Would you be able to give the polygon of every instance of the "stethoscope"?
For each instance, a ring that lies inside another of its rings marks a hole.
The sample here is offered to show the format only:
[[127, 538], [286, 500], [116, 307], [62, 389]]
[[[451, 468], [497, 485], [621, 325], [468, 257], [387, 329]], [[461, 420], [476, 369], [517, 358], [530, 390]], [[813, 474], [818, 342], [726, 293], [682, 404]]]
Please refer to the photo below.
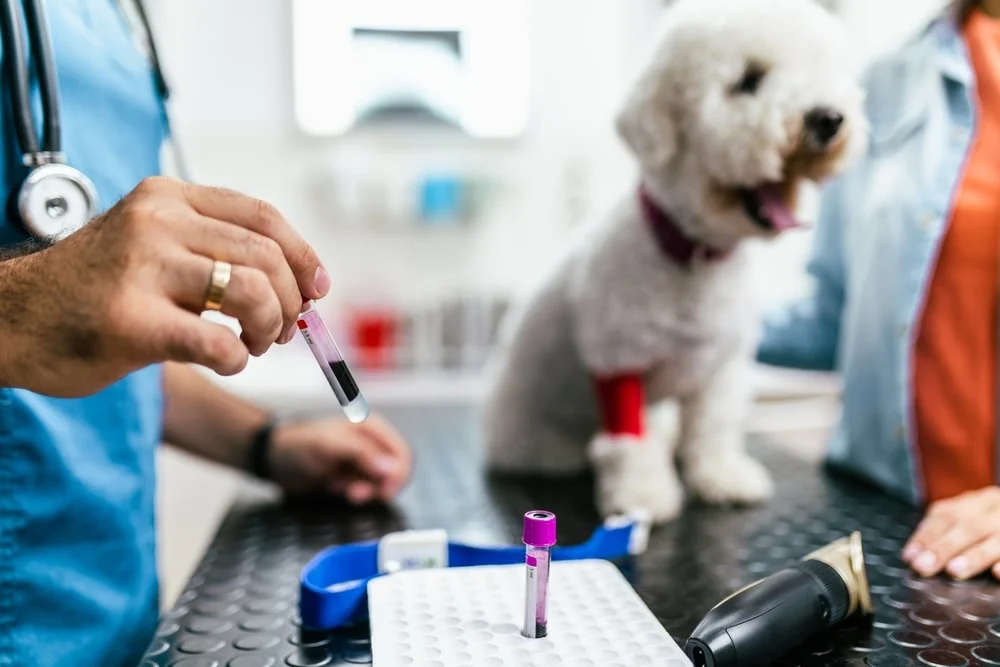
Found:
[[[55, 59], [53, 53], [44, 0], [0, 0], [0, 33], [4, 46], [4, 74], [8, 81], [13, 122], [24, 165], [29, 171], [12, 195], [11, 204], [25, 228], [35, 237], [52, 241], [61, 239], [82, 227], [98, 213], [98, 194], [93, 182], [82, 172], [67, 163], [62, 147], [59, 94]], [[169, 92], [161, 70], [148, 19], [141, 0], [134, 0], [135, 9], [144, 29], [158, 94], [166, 101]], [[42, 133], [38, 134], [31, 108], [29, 63], [23, 39], [26, 25], [30, 44], [30, 54], [38, 78], [43, 120]], [[24, 23], [21, 14], [19, 4], [23, 4]]]

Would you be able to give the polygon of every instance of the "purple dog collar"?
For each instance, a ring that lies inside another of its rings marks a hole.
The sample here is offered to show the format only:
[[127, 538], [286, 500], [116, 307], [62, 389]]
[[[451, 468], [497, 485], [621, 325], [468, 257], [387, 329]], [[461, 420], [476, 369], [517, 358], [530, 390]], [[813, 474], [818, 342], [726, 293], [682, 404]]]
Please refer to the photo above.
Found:
[[642, 213], [660, 248], [664, 253], [682, 266], [690, 266], [696, 258], [706, 261], [719, 261], [729, 256], [730, 251], [713, 247], [692, 239], [684, 234], [670, 215], [664, 211], [652, 200], [644, 187], [640, 186], [638, 194]]

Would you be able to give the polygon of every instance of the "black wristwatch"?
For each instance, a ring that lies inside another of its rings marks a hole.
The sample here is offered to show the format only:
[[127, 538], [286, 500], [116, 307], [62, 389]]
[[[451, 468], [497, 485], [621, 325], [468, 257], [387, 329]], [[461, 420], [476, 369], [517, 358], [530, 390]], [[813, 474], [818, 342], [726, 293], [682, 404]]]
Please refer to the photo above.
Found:
[[270, 466], [270, 455], [273, 431], [277, 425], [277, 420], [271, 419], [255, 432], [250, 443], [249, 454], [249, 471], [261, 480], [273, 481]]

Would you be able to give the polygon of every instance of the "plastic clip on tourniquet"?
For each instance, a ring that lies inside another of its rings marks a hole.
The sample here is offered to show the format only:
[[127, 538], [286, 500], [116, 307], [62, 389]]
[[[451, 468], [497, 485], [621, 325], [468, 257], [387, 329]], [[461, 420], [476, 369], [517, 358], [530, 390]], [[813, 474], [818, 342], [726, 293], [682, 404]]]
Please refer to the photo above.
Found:
[[[319, 553], [306, 565], [300, 578], [300, 616], [304, 627], [316, 630], [329, 630], [365, 620], [367, 616], [367, 584], [371, 579], [403, 570], [433, 568], [516, 564], [525, 562], [524, 545], [504, 547], [483, 547], [448, 542], [445, 530], [408, 530], [386, 535], [381, 540], [331, 547]], [[649, 516], [638, 514], [630, 516], [609, 517], [583, 544], [552, 548], [551, 556], [552, 561], [590, 559], [613, 560], [645, 552], [650, 526]]]

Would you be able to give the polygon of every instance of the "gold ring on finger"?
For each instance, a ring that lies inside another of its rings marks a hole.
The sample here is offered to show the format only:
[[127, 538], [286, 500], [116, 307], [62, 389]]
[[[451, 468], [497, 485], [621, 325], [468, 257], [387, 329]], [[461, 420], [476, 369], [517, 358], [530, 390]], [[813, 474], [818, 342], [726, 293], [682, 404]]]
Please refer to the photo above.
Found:
[[207, 310], [217, 311], [221, 310], [225, 292], [230, 282], [232, 274], [232, 265], [223, 261], [216, 260], [213, 264], [211, 275], [204, 302], [204, 309]]

